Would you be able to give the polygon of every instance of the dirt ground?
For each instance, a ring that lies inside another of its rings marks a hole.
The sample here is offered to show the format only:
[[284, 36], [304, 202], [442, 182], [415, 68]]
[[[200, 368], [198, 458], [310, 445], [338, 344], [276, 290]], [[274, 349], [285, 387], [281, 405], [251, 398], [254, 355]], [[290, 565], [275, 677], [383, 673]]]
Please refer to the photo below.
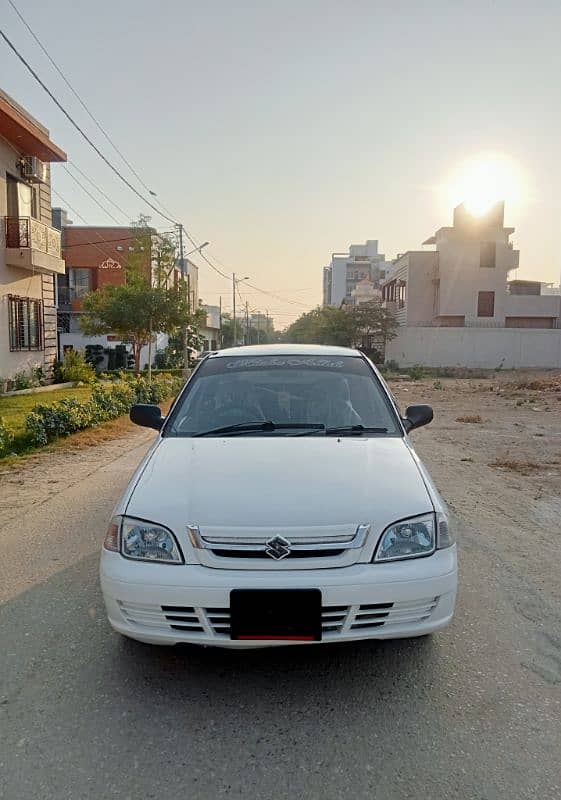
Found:
[[[427, 465], [443, 497], [462, 524], [470, 526], [482, 539], [491, 559], [500, 560], [503, 568], [524, 582], [528, 591], [512, 598], [520, 615], [548, 630], [548, 608], [553, 616], [558, 614], [561, 599], [561, 373], [518, 372], [499, 373], [486, 379], [425, 379], [415, 382], [393, 381], [390, 386], [402, 410], [412, 403], [425, 402], [433, 406], [436, 418], [430, 426], [413, 432], [411, 436], [418, 453]], [[561, 642], [551, 641], [551, 651], [544, 662], [544, 671], [561, 677]]]

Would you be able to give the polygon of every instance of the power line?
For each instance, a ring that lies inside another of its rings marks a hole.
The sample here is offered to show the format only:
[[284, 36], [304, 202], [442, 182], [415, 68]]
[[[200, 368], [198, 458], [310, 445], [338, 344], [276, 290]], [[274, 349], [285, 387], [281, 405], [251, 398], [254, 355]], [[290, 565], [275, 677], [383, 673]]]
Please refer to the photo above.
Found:
[[95, 197], [80, 181], [64, 164], [63, 167], [67, 173], [77, 184], [93, 201], [103, 212], [115, 222], [119, 225], [121, 224], [119, 220], [100, 203]]
[[75, 162], [68, 160], [66, 168], [70, 165], [74, 169], [81, 174], [83, 178], [89, 182], [96, 190], [124, 216], [128, 219], [130, 219], [130, 215], [124, 210], [107, 194], [82, 170], [77, 166]]
[[19, 52], [15, 46], [6, 35], [2, 29], [0, 29], [0, 34], [10, 48], [43, 89], [73, 126], [104, 162], [119, 178], [132, 191], [147, 205], [162, 217], [173, 224], [177, 224], [175, 220], [161, 211], [150, 201], [145, 198], [112, 163], [103, 153], [58, 100], [27, 61]]
[[18, 9], [13, 0], [8, 0], [14, 11], [37, 43], [42, 51], [56, 70], [65, 83], [77, 99], [81, 105], [103, 135], [140, 183], [151, 195], [156, 195], [145, 183], [97, 119], [83, 100], [80, 95], [67, 78], [61, 69], [51, 56], [29, 24]]
[[[52, 193], [56, 195], [65, 205], [68, 208], [87, 225], [89, 224], [86, 219], [58, 192], [51, 188]], [[112, 258], [111, 254], [99, 247], [99, 243], [90, 243], [106, 258]]]
[[[73, 244], [65, 245], [64, 249], [66, 250], [75, 247], [81, 247], [87, 245], [91, 245], [104, 243], [111, 244], [115, 242], [129, 241], [135, 237], [131, 234], [129, 236], [111, 239], [101, 239], [97, 242], [90, 241]], [[173, 231], [157, 231], [158, 235], [173, 233]], [[67, 229], [72, 230], [72, 225]], [[51, 190], [56, 194], [55, 190]], [[121, 227], [128, 227], [126, 226], [118, 226]], [[104, 227], [103, 225], [98, 227]]]
[[[1, 28], [0, 34], [4, 40], [17, 57], [72, 125], [102, 160], [130, 190], [134, 192], [143, 202], [160, 216], [175, 225], [178, 224], [169, 212], [165, 213], [152, 202], [144, 197], [103, 153], [59, 101], [7, 36]], [[69, 83], [66, 78], [22, 16], [13, 2], [8, 0], [20, 18], [48, 58], [91, 116], [91, 114], [77, 93]], [[306, 307], [303, 303], [285, 298], [262, 289], [248, 282], [247, 285], [259, 292], [272, 297], [284, 303]], [[225, 279], [230, 281], [230, 277], [223, 272], [210, 261], [205, 254], [199, 253], [203, 259], [211, 268]], [[196, 248], [201, 247], [192, 236], [184, 229], [188, 239]], [[150, 194], [154, 194], [141, 179], [142, 184]], [[105, 131], [98, 125], [106, 137]], [[78, 216], [83, 217], [75, 211]]]

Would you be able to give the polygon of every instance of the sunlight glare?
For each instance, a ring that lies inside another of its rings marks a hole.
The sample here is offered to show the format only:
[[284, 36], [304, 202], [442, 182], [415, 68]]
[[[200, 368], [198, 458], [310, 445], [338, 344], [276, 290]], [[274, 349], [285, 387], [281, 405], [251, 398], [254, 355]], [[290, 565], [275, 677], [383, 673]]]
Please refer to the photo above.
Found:
[[482, 154], [461, 163], [452, 174], [447, 182], [450, 201], [454, 207], [463, 202], [470, 213], [476, 216], [482, 216], [495, 202], [503, 200], [511, 207], [520, 204], [524, 197], [524, 188], [525, 180], [521, 169], [517, 162], [505, 155], [499, 154]]

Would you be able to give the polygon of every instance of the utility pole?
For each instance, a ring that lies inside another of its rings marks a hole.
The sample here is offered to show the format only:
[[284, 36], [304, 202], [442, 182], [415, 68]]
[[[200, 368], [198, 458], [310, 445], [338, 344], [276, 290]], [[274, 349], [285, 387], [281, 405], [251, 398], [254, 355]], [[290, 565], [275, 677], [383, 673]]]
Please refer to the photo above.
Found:
[[219, 296], [219, 330], [218, 345], [218, 349], [222, 349], [222, 298], [223, 297]]
[[257, 315], [257, 344], [260, 344], [260, 320], [261, 314], [258, 310]]
[[245, 306], [246, 328], [246, 338], [245, 336], [246, 344], [249, 345], [250, 344], [249, 329], [249, 316], [248, 301], [246, 301]]
[[[190, 301], [189, 286], [185, 279], [186, 275], [183, 242], [183, 225], [178, 222], [179, 233], [180, 267], [182, 282], [182, 289], [183, 291], [187, 290], [187, 308], [190, 316]], [[186, 322], [182, 331], [183, 348], [184, 377], [187, 377], [189, 366], [188, 326]]]
[[235, 273], [233, 273], [232, 278], [233, 315], [233, 346], [235, 347], [237, 343], [237, 332], [236, 309], [236, 280]]

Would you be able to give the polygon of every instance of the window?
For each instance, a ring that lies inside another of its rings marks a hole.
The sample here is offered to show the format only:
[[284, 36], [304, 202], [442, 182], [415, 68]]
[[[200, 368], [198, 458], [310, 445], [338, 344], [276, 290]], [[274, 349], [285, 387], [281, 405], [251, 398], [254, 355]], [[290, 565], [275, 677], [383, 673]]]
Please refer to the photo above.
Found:
[[495, 268], [496, 264], [496, 242], [480, 242], [480, 268]]
[[11, 351], [32, 350], [43, 350], [42, 302], [36, 299], [20, 297], [9, 295], [9, 334]]
[[70, 268], [68, 272], [69, 276], [69, 284], [71, 291], [71, 297], [79, 299], [85, 297], [91, 290], [92, 286], [91, 273], [91, 269], [87, 268]]
[[478, 300], [477, 317], [494, 317], [494, 307], [495, 291], [480, 291], [478, 294]]

